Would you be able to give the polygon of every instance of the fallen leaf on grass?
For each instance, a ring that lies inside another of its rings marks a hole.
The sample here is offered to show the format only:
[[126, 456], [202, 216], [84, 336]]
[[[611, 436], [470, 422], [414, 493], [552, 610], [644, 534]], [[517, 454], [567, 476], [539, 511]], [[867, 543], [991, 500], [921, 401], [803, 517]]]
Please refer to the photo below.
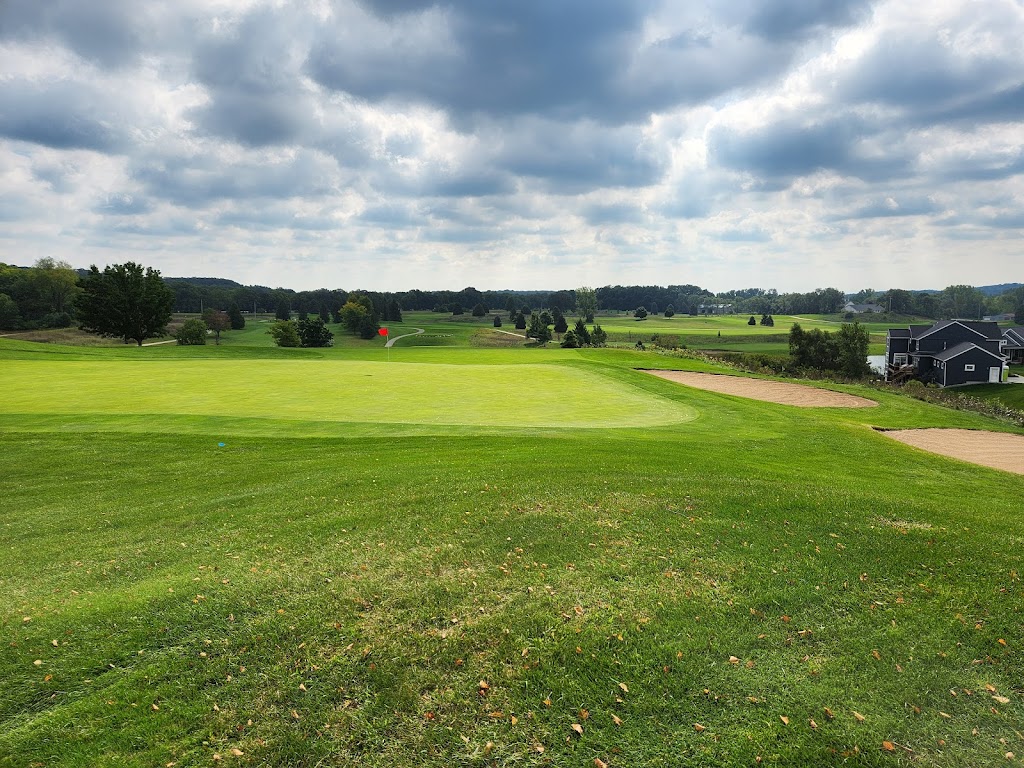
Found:
[[705, 731], [706, 727], [699, 723], [695, 723], [694, 726], [695, 731], [699, 733]]
[[829, 707], [823, 707], [823, 709], [826, 715], [827, 719], [831, 721], [832, 720], [834, 719], [834, 715], [832, 711]]
[[622, 722], [622, 720], [617, 716], [613, 714], [611, 715], [613, 721], [616, 726], [621, 726]]
[[937, 713], [944, 718], [950, 719], [952, 716], [946, 712], [940, 711]]
[[582, 737], [583, 735], [583, 727], [578, 723], [574, 723], [570, 726], [572, 730]]
[[863, 715], [856, 711], [851, 712], [855, 718], [858, 722], [863, 722], [867, 719]]
[[628, 687], [625, 682], [620, 682], [618, 685], [620, 689], [624, 692], [628, 693], [629, 691]]
[[594, 758], [594, 765], [598, 768], [607, 768], [607, 763], [598, 758]]
[[232, 748], [230, 751], [233, 756], [241, 756], [245, 755], [243, 751], [237, 748]]
[[789, 718], [786, 716], [780, 716], [780, 719], [784, 725], [789, 725]]
[[992, 698], [1001, 704], [1006, 704], [1010, 703], [1010, 699], [1004, 696], [998, 695], [993, 695]]
[[812, 717], [809, 721], [809, 724], [812, 729], [813, 730], [817, 730], [818, 726], [814, 719]]
[[896, 748], [892, 742], [888, 741], [882, 741], [882, 748], [886, 751], [890, 752], [894, 752]]

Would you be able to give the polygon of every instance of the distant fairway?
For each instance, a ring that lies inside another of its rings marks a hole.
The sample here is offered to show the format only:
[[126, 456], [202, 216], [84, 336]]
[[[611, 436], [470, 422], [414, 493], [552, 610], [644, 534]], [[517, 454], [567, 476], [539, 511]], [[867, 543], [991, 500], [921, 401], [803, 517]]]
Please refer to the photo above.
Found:
[[[90, 361], [36, 362], [11, 361], [5, 364], [5, 413], [18, 415], [133, 416], [222, 416], [284, 420], [519, 427], [606, 428], [667, 425], [693, 419], [696, 411], [678, 402], [657, 396], [596, 373], [566, 366], [535, 364], [510, 366], [385, 363], [357, 361], [230, 360], [113, 362]], [[44, 390], [38, 387], [40, 376], [48, 382]], [[544, 392], [540, 400], [532, 392]]]

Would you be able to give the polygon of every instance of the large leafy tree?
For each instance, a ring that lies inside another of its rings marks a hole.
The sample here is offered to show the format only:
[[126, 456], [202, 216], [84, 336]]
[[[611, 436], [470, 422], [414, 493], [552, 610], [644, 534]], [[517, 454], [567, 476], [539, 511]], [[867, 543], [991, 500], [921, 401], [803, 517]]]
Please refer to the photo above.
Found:
[[81, 284], [82, 292], [75, 301], [81, 329], [104, 336], [122, 338], [127, 342], [133, 339], [140, 347], [145, 339], [164, 335], [171, 316], [175, 294], [163, 281], [158, 270], [131, 262], [106, 266], [101, 273], [93, 264]]
[[232, 327], [231, 319], [229, 313], [209, 308], [202, 313], [202, 320], [210, 330], [214, 332], [215, 336], [216, 344], [219, 345], [221, 332]]
[[581, 287], [576, 289], [575, 293], [577, 312], [588, 322], [593, 322], [594, 315], [598, 307], [596, 292], [594, 289], [587, 287]]

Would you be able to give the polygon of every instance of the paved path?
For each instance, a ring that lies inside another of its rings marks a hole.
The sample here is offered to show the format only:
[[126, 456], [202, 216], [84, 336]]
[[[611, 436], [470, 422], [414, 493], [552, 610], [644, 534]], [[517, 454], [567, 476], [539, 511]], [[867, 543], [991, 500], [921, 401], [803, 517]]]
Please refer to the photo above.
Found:
[[518, 338], [526, 338], [525, 335], [515, 333], [496, 328], [491, 329], [497, 332], [502, 333], [514, 336]]
[[398, 340], [411, 336], [419, 335], [424, 333], [424, 329], [420, 328], [414, 328], [414, 332], [401, 335], [397, 337], [391, 338], [387, 341], [385, 347], [388, 348], [392, 347]]
[[144, 343], [141, 346], [145, 347], [166, 344], [175, 343], [178, 341], [175, 339], [168, 340], [154, 342]]

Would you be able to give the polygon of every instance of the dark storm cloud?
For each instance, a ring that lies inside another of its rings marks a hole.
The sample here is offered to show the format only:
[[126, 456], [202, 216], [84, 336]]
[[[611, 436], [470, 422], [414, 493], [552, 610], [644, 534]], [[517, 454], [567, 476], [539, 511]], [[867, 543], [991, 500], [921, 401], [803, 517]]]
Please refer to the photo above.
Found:
[[126, 147], [125, 121], [107, 95], [97, 91], [86, 83], [67, 81], [32, 82], [24, 80], [0, 80], [0, 136], [59, 149], [88, 149], [104, 152], [116, 152]]

